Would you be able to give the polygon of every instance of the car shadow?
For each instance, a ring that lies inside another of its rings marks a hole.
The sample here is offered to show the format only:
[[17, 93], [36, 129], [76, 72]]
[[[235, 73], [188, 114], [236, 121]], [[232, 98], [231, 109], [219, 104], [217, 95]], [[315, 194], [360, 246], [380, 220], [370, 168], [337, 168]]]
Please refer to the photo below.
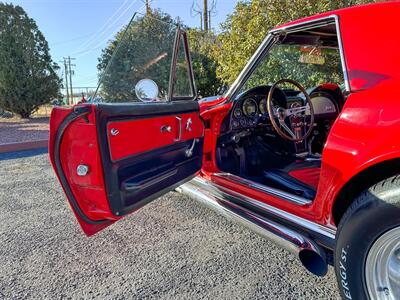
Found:
[[8, 160], [12, 159], [16, 159], [34, 156], [44, 154], [48, 152], [47, 146], [43, 148], [36, 149], [30, 150], [18, 151], [14, 152], [0, 153], [0, 161]]

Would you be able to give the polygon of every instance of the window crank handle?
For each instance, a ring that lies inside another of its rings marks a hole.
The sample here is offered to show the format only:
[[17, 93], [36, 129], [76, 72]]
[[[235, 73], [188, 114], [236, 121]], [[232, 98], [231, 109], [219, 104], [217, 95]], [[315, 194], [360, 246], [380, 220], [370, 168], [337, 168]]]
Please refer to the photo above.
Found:
[[185, 150], [185, 156], [187, 157], [191, 157], [193, 154], [193, 152], [195, 145], [199, 140], [200, 139], [194, 139], [192, 143], [191, 147]]

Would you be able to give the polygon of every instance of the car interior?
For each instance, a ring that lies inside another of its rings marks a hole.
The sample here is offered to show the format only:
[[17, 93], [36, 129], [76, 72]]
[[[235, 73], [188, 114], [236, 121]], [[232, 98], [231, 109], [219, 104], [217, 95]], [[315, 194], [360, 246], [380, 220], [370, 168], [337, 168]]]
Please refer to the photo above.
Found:
[[[343, 89], [343, 75], [335, 24], [328, 25], [288, 34], [275, 36], [275, 43], [259, 62], [235, 98], [231, 111], [222, 122], [221, 133], [217, 142], [216, 160], [221, 172], [232, 174], [256, 185], [276, 189], [312, 201], [315, 197], [318, 185], [323, 151], [330, 129], [345, 103], [345, 93]], [[286, 78], [290, 80], [279, 82]]]

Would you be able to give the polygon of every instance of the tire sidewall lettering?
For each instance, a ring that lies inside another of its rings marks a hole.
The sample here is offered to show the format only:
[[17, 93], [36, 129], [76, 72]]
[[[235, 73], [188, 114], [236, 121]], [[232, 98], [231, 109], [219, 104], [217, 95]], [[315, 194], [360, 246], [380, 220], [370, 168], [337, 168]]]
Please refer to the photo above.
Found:
[[341, 286], [343, 293], [347, 300], [348, 299], [352, 299], [350, 288], [348, 280], [347, 269], [347, 264], [349, 248], [348, 244], [344, 249], [344, 246], [341, 250], [339, 265], [340, 270], [339, 272], [341, 280], [340, 281]]

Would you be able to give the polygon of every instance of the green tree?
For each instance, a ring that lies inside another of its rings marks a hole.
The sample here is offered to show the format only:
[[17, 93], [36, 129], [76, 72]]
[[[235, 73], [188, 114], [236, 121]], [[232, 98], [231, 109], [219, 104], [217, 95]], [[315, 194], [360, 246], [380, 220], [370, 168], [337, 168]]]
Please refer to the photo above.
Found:
[[27, 118], [43, 104], [48, 103], [53, 99], [59, 96], [59, 91], [61, 82], [56, 72], [59, 67], [52, 61], [49, 51], [48, 43], [38, 28], [34, 20], [28, 17], [22, 7], [9, 4], [0, 3], [0, 107], [18, 114], [23, 118]]
[[135, 86], [139, 80], [146, 78], [154, 80], [159, 87], [160, 93], [159, 97], [163, 98], [167, 97], [170, 70], [173, 48], [177, 25], [170, 16], [159, 11], [153, 11], [145, 16], [137, 14], [128, 26], [123, 28], [102, 52], [97, 66], [101, 80], [101, 96], [108, 102], [115, 102], [138, 101], [135, 92]]
[[[171, 16], [158, 10], [153, 10], [145, 15], [136, 15], [128, 27], [123, 28], [102, 52], [99, 61], [98, 68], [101, 80], [101, 95], [106, 102], [138, 101], [135, 92], [135, 85], [140, 79], [147, 78], [154, 80], [159, 87], [160, 91], [159, 97], [164, 99], [167, 95], [174, 40], [179, 20], [173, 20]], [[206, 33], [193, 29], [189, 29], [185, 26], [180, 24], [188, 33], [193, 68], [198, 96], [204, 97], [217, 94], [222, 85], [216, 74], [217, 65], [211, 56], [209, 51], [215, 41], [215, 36], [210, 33]], [[182, 44], [180, 46], [176, 72], [175, 95], [188, 95], [188, 77]]]
[[313, 0], [257, 0], [245, 1], [241, 0], [236, 6], [234, 11], [221, 26], [222, 30], [213, 48], [213, 56], [218, 63], [217, 76], [222, 79], [225, 83], [231, 84], [236, 78], [246, 63], [265, 37], [269, 30], [278, 25], [300, 18], [313, 15], [327, 11], [364, 3], [377, 2], [372, 0], [321, 0], [317, 1]]
[[223, 86], [223, 82], [217, 77], [217, 69], [218, 65], [211, 54], [210, 49], [212, 49], [217, 37], [210, 31], [206, 32], [195, 29], [190, 29], [188, 32], [188, 36], [191, 53], [192, 62], [197, 91], [198, 95], [204, 97], [216, 95], [220, 92]]

